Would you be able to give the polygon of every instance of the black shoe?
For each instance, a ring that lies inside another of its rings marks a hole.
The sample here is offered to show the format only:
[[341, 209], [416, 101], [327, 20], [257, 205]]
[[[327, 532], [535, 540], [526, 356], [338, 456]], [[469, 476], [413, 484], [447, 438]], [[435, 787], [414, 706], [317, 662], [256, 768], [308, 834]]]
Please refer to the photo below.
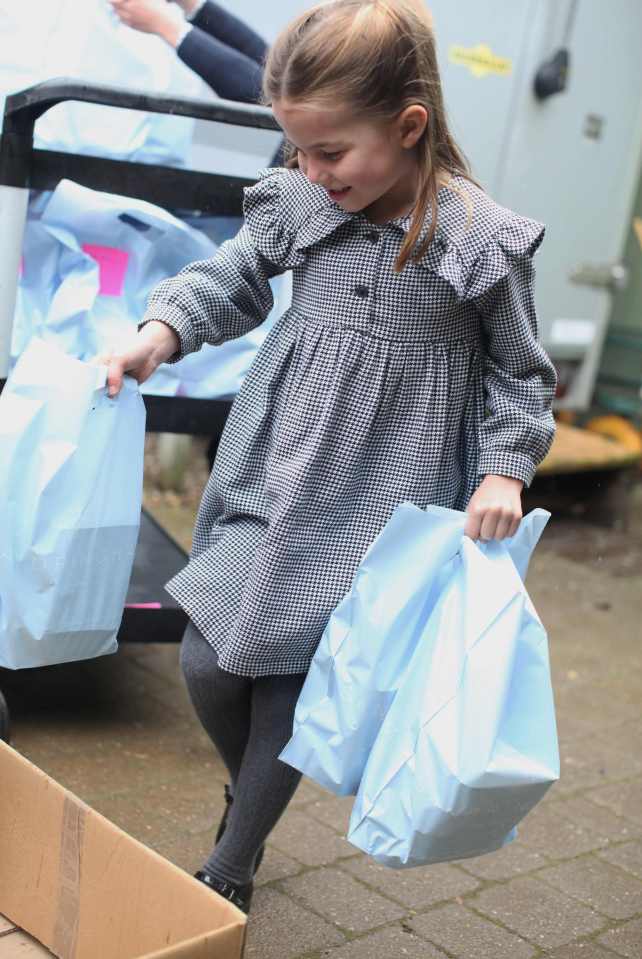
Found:
[[[229, 785], [225, 783], [224, 790], [224, 794], [226, 806], [215, 837], [215, 845], [219, 842], [225, 831], [230, 810], [233, 800]], [[254, 870], [255, 875], [264, 857], [265, 846], [262, 844], [257, 855]]]
[[253, 891], [253, 882], [240, 886], [236, 886], [224, 880], [216, 879], [207, 872], [203, 870], [199, 870], [194, 874], [195, 878], [207, 886], [212, 890], [230, 902], [246, 914], [249, 913]]

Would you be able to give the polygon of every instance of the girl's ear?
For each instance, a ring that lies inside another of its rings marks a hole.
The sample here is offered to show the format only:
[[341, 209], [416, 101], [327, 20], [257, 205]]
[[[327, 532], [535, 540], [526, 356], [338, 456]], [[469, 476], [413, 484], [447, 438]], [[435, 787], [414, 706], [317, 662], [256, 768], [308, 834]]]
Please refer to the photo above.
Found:
[[400, 144], [404, 150], [414, 148], [425, 131], [428, 123], [428, 112], [426, 108], [420, 104], [413, 104], [402, 111], [397, 118], [397, 127], [400, 139]]

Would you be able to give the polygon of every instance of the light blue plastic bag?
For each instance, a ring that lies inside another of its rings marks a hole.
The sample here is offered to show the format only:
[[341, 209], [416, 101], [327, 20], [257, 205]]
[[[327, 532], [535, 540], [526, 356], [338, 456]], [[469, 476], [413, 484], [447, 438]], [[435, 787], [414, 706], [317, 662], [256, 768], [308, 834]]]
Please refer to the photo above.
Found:
[[546, 633], [519, 577], [548, 517], [542, 510], [524, 519], [520, 533], [515, 538], [515, 552], [522, 569], [518, 572], [506, 541], [479, 545], [465, 537], [439, 599], [425, 623], [395, 699], [386, 716], [368, 758], [350, 820], [348, 840], [384, 865], [400, 868], [476, 856], [498, 849], [515, 837], [515, 827], [559, 776], [559, 758]]
[[[12, 355], [14, 362], [34, 335], [40, 337], [81, 360], [115, 348], [135, 330], [146, 309], [148, 294], [160, 281], [179, 272], [188, 263], [214, 256], [217, 246], [208, 236], [157, 206], [141, 200], [95, 191], [63, 179], [52, 194], [31, 204], [23, 248], [23, 269], [19, 284], [12, 340]], [[207, 345], [175, 364], [163, 364], [143, 386], [143, 392], [155, 395], [179, 395], [197, 398], [229, 398], [235, 395], [273, 323], [291, 304], [291, 279], [288, 275], [271, 280], [275, 303], [269, 319], [248, 334], [215, 347]], [[235, 222], [228, 218], [232, 230]]]
[[136, 383], [128, 376], [118, 397], [110, 400], [105, 390], [106, 368], [80, 362], [35, 338], [17, 363], [0, 397], [0, 666], [16, 669], [79, 660], [114, 652], [138, 536], [142, 492], [145, 408]]
[[337, 795], [355, 795], [358, 789], [367, 757], [396, 693], [424, 623], [437, 600], [449, 563], [456, 555], [463, 536], [465, 517], [455, 511], [423, 512], [410, 504], [402, 504], [370, 547], [360, 565], [349, 593], [334, 611], [314, 657], [296, 707], [292, 737], [279, 757]]
[[[422, 511], [409, 502], [399, 506], [363, 558], [348, 594], [333, 613], [312, 662], [296, 707], [292, 737], [279, 757], [337, 795], [356, 795], [370, 751], [398, 690], [424, 628], [452, 572], [463, 541], [466, 517], [463, 513], [434, 506]], [[504, 542], [524, 578], [530, 556], [550, 514], [537, 509], [522, 521], [518, 535]]]

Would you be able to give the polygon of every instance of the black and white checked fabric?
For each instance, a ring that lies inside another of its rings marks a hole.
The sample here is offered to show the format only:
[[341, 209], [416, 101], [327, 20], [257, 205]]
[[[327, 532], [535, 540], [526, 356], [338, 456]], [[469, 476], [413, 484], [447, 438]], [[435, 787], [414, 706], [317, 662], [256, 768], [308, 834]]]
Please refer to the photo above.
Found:
[[273, 303], [268, 278], [289, 269], [293, 270], [293, 304], [267, 337], [233, 405], [198, 515], [190, 563], [167, 586], [217, 652], [221, 668], [242, 675], [256, 676], [306, 671], [333, 609], [347, 592], [364, 552], [402, 500], [464, 509], [484, 474], [499, 473], [530, 482], [555, 433], [551, 407], [555, 371], [537, 339], [532, 257], [542, 240], [544, 227], [499, 206], [463, 177], [439, 192], [438, 232], [425, 257], [396, 274], [392, 267], [410, 221], [406, 218], [375, 227], [364, 215], [345, 213], [299, 171], [271, 170], [245, 194], [245, 227], [210, 260], [194, 263], [153, 291], [145, 320], [160, 319], [178, 332], [182, 354], [244, 334], [265, 319]]

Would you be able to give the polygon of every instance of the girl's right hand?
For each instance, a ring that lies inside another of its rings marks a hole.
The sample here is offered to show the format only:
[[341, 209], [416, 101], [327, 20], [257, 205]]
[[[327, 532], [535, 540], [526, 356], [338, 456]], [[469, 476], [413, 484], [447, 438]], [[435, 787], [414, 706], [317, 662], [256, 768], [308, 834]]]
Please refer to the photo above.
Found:
[[149, 321], [132, 339], [122, 351], [99, 356], [95, 361], [108, 367], [107, 383], [109, 397], [115, 397], [121, 389], [124, 374], [129, 372], [140, 384], [148, 379], [161, 363], [166, 361], [180, 350], [179, 337], [171, 327], [159, 321]]

